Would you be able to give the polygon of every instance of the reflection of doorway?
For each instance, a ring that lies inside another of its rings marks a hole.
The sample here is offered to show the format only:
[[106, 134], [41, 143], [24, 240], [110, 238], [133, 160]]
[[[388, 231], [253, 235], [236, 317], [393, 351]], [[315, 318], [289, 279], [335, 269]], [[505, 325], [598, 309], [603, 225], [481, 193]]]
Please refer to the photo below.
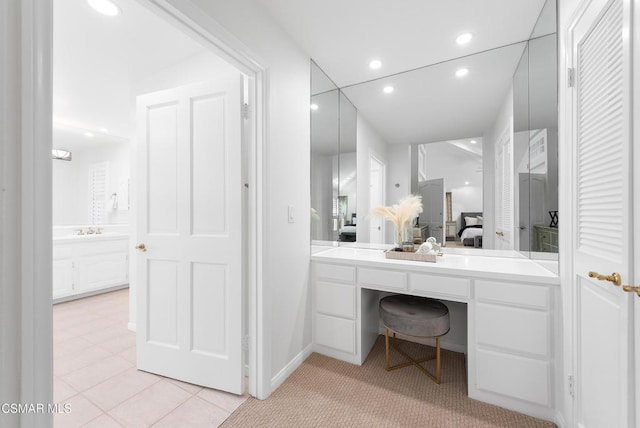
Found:
[[[373, 155], [370, 155], [370, 172], [369, 181], [370, 193], [369, 195], [371, 208], [383, 205], [385, 204], [385, 171], [386, 167], [385, 164]], [[369, 239], [369, 243], [382, 244], [384, 241], [384, 221], [381, 217], [375, 216], [370, 216]]]
[[518, 201], [516, 217], [519, 222], [518, 229], [519, 233], [514, 236], [516, 237], [515, 248], [519, 251], [539, 251], [533, 247], [533, 239], [532, 232], [534, 224], [542, 224], [544, 221], [544, 216], [540, 213], [544, 213], [545, 175], [540, 174], [519, 173]]
[[428, 235], [436, 238], [437, 242], [444, 243], [444, 206], [445, 202], [444, 191], [444, 177], [421, 182], [419, 193], [422, 197], [423, 209], [423, 213], [421, 217], [425, 220], [420, 223], [428, 225]]

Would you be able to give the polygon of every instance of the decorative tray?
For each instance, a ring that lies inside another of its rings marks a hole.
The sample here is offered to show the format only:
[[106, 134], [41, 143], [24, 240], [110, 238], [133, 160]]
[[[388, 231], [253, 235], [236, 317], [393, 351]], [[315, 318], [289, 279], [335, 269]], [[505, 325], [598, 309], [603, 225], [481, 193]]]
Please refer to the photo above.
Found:
[[406, 252], [396, 251], [393, 249], [385, 251], [385, 257], [388, 259], [394, 259], [415, 261], [430, 262], [436, 263], [439, 255], [434, 254], [411, 252]]

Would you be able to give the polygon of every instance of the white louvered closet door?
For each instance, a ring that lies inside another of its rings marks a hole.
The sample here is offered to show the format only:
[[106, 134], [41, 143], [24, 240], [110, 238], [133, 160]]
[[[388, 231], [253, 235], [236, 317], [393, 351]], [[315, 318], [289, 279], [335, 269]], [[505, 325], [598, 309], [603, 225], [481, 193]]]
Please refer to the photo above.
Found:
[[631, 247], [632, 243], [630, 177], [631, 172], [630, 121], [630, 77], [628, 32], [629, 24], [629, 2], [621, 0], [593, 0], [584, 10], [572, 27], [573, 66], [575, 70], [575, 86], [573, 90], [573, 147], [575, 155], [574, 196], [575, 221], [573, 233], [574, 281], [574, 343], [576, 352], [574, 361], [575, 393], [575, 425], [587, 428], [604, 427], [632, 427], [629, 387], [632, 358], [631, 352], [632, 323], [631, 295], [609, 279], [589, 277], [589, 271], [607, 275], [618, 273], [625, 284], [632, 280]]

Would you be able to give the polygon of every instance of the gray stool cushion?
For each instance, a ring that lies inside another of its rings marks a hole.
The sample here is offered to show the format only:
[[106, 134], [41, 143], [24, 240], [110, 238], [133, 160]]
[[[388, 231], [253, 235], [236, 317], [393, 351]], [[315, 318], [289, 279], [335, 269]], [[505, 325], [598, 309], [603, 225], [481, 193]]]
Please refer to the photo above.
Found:
[[385, 326], [398, 333], [419, 337], [436, 337], [446, 334], [450, 329], [449, 312], [447, 306], [440, 302], [433, 299], [415, 296], [401, 295], [391, 295], [380, 300], [379, 307], [380, 315]]

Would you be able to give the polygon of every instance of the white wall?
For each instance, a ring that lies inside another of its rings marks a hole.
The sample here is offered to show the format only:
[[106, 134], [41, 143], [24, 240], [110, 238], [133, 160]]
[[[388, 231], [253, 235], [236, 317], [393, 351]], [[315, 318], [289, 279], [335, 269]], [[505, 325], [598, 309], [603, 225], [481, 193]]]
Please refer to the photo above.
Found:
[[311, 217], [311, 236], [313, 240], [320, 240], [322, 241], [333, 240], [332, 231], [332, 213], [333, 185], [332, 180], [334, 168], [334, 160], [337, 156], [327, 156], [318, 154], [314, 154], [314, 160], [311, 165], [311, 194], [313, 197], [311, 200], [311, 208], [316, 210], [316, 215]]
[[[66, 161], [56, 160], [52, 161], [53, 179], [53, 225], [89, 225], [89, 168], [91, 164], [102, 162], [109, 162], [109, 172], [108, 195], [118, 192], [119, 181], [128, 179], [130, 174], [129, 155], [129, 144], [124, 142], [119, 144], [100, 144], [100, 136], [96, 135], [90, 146], [82, 150], [73, 150], [72, 155], [72, 161]], [[129, 220], [129, 212], [124, 210], [107, 210], [108, 224], [126, 224]], [[126, 201], [120, 200], [121, 207], [126, 206]], [[54, 137], [54, 146], [56, 145]]]
[[358, 209], [357, 198], [357, 183], [360, 177], [357, 177], [356, 164], [356, 152], [352, 152], [348, 153], [341, 153], [339, 159], [339, 178], [340, 182], [339, 191], [340, 196], [347, 196], [347, 202], [346, 223], [350, 223], [352, 213], [357, 213]]
[[[265, 152], [265, 181], [260, 183], [266, 190], [264, 220], [265, 229], [263, 278], [264, 318], [265, 339], [270, 350], [266, 356], [272, 360], [266, 364], [275, 386], [285, 379], [288, 372], [287, 365], [311, 344], [311, 296], [308, 285], [310, 248], [310, 229], [308, 212], [310, 204], [310, 116], [309, 111], [310, 89], [310, 59], [269, 16], [265, 10], [252, 0], [193, 0], [195, 4], [237, 38], [267, 70], [266, 90], [268, 95], [265, 101], [268, 107]], [[287, 205], [293, 205], [298, 214], [295, 223], [287, 222]]]
[[487, 129], [483, 135], [483, 188], [487, 190], [483, 194], [483, 210], [484, 214], [483, 231], [483, 248], [495, 248], [495, 242], [494, 237], [495, 229], [493, 220], [495, 216], [494, 210], [495, 206], [494, 193], [495, 195], [495, 179], [494, 175], [495, 169], [495, 145], [501, 134], [506, 128], [513, 129], [513, 88], [511, 87], [506, 95], [495, 121], [489, 129]]
[[[359, 209], [357, 223], [357, 242], [370, 243], [369, 231], [370, 225], [370, 212], [371, 208], [370, 199], [370, 156], [374, 156], [388, 166], [388, 144], [366, 120], [361, 115], [357, 115], [357, 166], [358, 176], [357, 191], [358, 205]], [[387, 181], [388, 179], [388, 170], [387, 172]]]
[[[160, 70], [153, 74], [145, 77], [134, 82], [132, 86], [132, 97], [194, 83], [226, 78], [236, 75], [240, 78], [240, 74], [238, 70], [215, 54], [206, 52], [187, 59], [167, 68]], [[135, 97], [132, 100], [131, 120], [135, 122]]]

